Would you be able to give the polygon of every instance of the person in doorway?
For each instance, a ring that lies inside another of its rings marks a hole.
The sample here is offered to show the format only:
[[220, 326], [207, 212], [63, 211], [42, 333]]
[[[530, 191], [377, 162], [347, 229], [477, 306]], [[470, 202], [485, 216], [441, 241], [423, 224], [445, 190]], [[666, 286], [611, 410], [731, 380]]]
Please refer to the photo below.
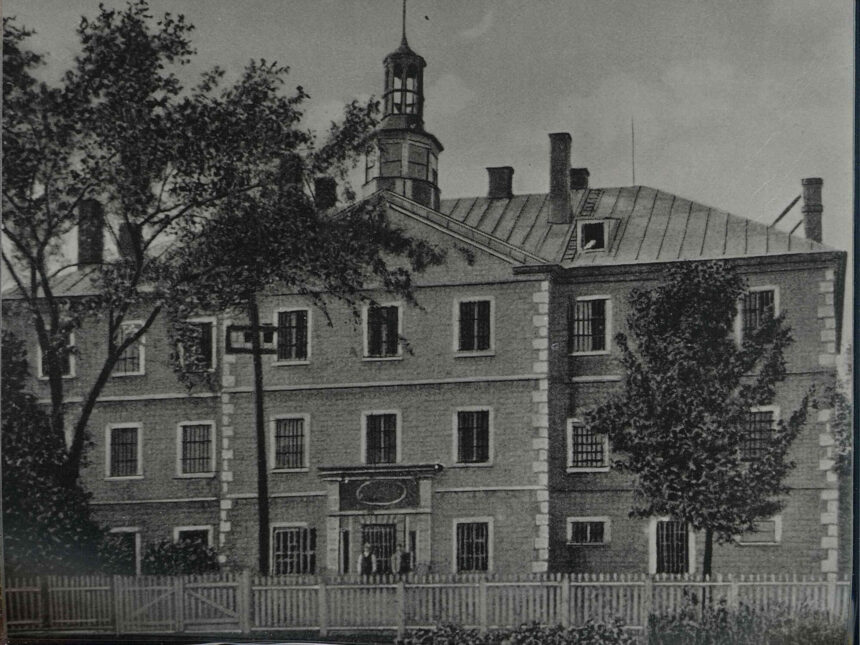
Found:
[[403, 543], [398, 543], [397, 546], [390, 559], [390, 564], [391, 572], [395, 574], [407, 574], [410, 570], [411, 557], [409, 552], [403, 550]]
[[372, 547], [368, 542], [363, 544], [362, 552], [358, 559], [358, 572], [362, 575], [371, 575], [377, 573], [377, 560]]

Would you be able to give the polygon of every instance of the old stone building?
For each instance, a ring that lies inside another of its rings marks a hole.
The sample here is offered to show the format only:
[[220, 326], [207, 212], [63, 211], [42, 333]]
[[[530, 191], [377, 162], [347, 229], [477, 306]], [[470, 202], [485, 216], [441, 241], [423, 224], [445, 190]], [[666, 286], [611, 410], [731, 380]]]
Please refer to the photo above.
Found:
[[[666, 263], [720, 258], [738, 267], [750, 283], [737, 328], [740, 335], [768, 311], [786, 312], [796, 340], [787, 355], [789, 373], [772, 407], [754, 411], [751, 433], [766, 431], [776, 419], [791, 413], [810, 384], [832, 382], [839, 348], [845, 254], [821, 244], [821, 179], [801, 181], [805, 238], [646, 186], [595, 187], [586, 168], [571, 167], [572, 136], [564, 132], [549, 134], [548, 193], [513, 194], [511, 167], [488, 168], [488, 184], [471, 197], [444, 199], [437, 179], [443, 145], [424, 129], [424, 61], [404, 40], [385, 60], [384, 115], [376, 153], [367, 159], [366, 193], [383, 192], [392, 223], [448, 250], [446, 263], [416, 276], [418, 308], [376, 292], [381, 307], [365, 308], [359, 327], [346, 308], [333, 307], [331, 327], [301, 295], [268, 293], [261, 299], [262, 317], [277, 326], [277, 352], [264, 358], [273, 571], [281, 573], [356, 571], [363, 542], [375, 546], [378, 570], [385, 570], [398, 543], [418, 570], [523, 572], [550, 571], [605, 572], [693, 571], [702, 539], [671, 519], [630, 520], [630, 481], [609, 469], [611, 445], [582, 424], [582, 411], [601, 401], [623, 378], [612, 336], [624, 330], [629, 289], [655, 283]], [[250, 356], [225, 352], [226, 318], [200, 317], [215, 387], [186, 391], [170, 368], [165, 324], [159, 320], [113, 372], [91, 420], [92, 446], [85, 480], [101, 519], [139, 548], [147, 541], [195, 535], [215, 546], [226, 564], [253, 567], [257, 560], [256, 456]], [[839, 502], [826, 409], [815, 414], [793, 449], [792, 491], [784, 512], [714, 553], [715, 572], [836, 572], [840, 537]], [[104, 353], [104, 331], [94, 324], [71, 339], [78, 351], [67, 366], [69, 404], [78, 404]], [[99, 262], [96, 239], [82, 226], [81, 260]], [[62, 283], [70, 294], [85, 292], [87, 281], [70, 275]], [[47, 398], [43, 379], [33, 385]]]

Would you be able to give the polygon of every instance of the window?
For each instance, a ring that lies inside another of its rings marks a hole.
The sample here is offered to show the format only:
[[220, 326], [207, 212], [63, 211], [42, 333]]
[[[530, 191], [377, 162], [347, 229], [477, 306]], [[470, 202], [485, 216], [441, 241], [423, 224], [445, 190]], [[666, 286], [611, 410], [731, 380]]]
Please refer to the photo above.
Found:
[[298, 361], [306, 361], [309, 356], [308, 330], [309, 326], [309, 311], [305, 309], [300, 310], [282, 311], [277, 312], [277, 362]]
[[567, 529], [567, 543], [573, 545], [595, 545], [608, 544], [610, 541], [610, 521], [608, 517], [576, 517], [572, 518], [568, 518]]
[[372, 358], [387, 358], [400, 356], [400, 341], [399, 334], [400, 318], [398, 305], [388, 305], [386, 306], [371, 306], [366, 309], [366, 356]]
[[133, 527], [110, 528], [111, 538], [112, 560], [116, 567], [115, 573], [122, 575], [141, 575], [141, 545], [139, 528]]
[[430, 152], [429, 148], [410, 143], [408, 153], [408, 176], [427, 180], [429, 173], [429, 160]]
[[[145, 371], [144, 363], [145, 359], [145, 336], [141, 336], [138, 340], [129, 346], [121, 355], [114, 366], [113, 375], [117, 376], [130, 375], [142, 375]], [[116, 340], [117, 346], [122, 343], [130, 336], [139, 330], [141, 326], [140, 322], [135, 321], [122, 324], [118, 331]]]
[[398, 430], [398, 413], [369, 413], [364, 416], [365, 430], [364, 434], [365, 440], [365, 462], [369, 464], [380, 464], [395, 463], [399, 461]]
[[775, 409], [754, 409], [747, 414], [746, 423], [746, 430], [740, 449], [742, 461], [756, 461], [766, 454], [772, 438], [774, 423]]
[[763, 323], [777, 314], [777, 303], [776, 290], [773, 288], [756, 288], [746, 293], [743, 297], [743, 301], [741, 306], [742, 312], [742, 330], [744, 338], [753, 332]]
[[316, 567], [316, 529], [299, 526], [273, 528], [272, 551], [272, 568], [273, 574], [314, 574]]
[[204, 547], [211, 547], [212, 539], [212, 526], [196, 526], [174, 527], [174, 541], [178, 543], [180, 542], [189, 543], [196, 543]]
[[608, 456], [608, 436], [604, 434], [599, 434], [592, 431], [583, 423], [576, 419], [569, 419], [568, 424], [568, 471], [578, 470], [583, 471], [604, 471], [609, 469]]
[[606, 222], [581, 222], [579, 226], [579, 249], [585, 251], [589, 251], [604, 250], [606, 245]]
[[[70, 332], [68, 338], [68, 342], [66, 346], [66, 350], [61, 358], [62, 364], [62, 378], [70, 378], [75, 376], [76, 361], [74, 353], [75, 341], [74, 333]], [[48, 367], [46, 357], [40, 345], [37, 345], [38, 365], [39, 378], [45, 379], [48, 378]]]
[[577, 298], [571, 305], [569, 312], [569, 351], [573, 354], [599, 354], [608, 352], [610, 327], [611, 302], [607, 296], [590, 297]]
[[456, 412], [456, 462], [462, 464], [475, 464], [488, 463], [490, 459], [490, 411], [486, 409], [478, 410], [460, 410]]
[[106, 469], [108, 478], [137, 478], [141, 476], [141, 450], [142, 430], [139, 425], [119, 425], [107, 427]]
[[364, 544], [369, 544], [372, 548], [372, 552], [376, 560], [376, 573], [382, 574], [391, 572], [391, 557], [395, 551], [397, 542], [396, 533], [396, 524], [366, 524], [362, 525], [362, 549]]
[[744, 533], [737, 537], [737, 542], [742, 545], [771, 545], [780, 543], [782, 535], [782, 519], [780, 514], [771, 518], [761, 520], [755, 523], [755, 527], [753, 531]]
[[695, 558], [694, 550], [695, 544], [693, 535], [686, 523], [669, 519], [655, 519], [651, 520], [650, 529], [649, 569], [651, 573], [666, 573], [670, 574], [693, 573]]
[[178, 475], [183, 476], [208, 476], [214, 473], [214, 440], [213, 433], [214, 423], [206, 421], [201, 422], [189, 422], [180, 424], [178, 429], [179, 437], [179, 461]]
[[490, 571], [492, 567], [492, 520], [488, 518], [477, 518], [473, 520], [455, 520], [454, 524], [455, 572], [471, 572]]
[[455, 315], [457, 320], [457, 337], [455, 341], [457, 351], [464, 352], [485, 352], [492, 349], [492, 299], [469, 299], [456, 301]]
[[273, 422], [273, 447], [272, 451], [273, 469], [278, 470], [291, 470], [306, 469], [308, 465], [307, 451], [308, 447], [308, 417], [306, 416], [275, 418]]
[[400, 171], [402, 159], [401, 145], [396, 142], [381, 142], [379, 146], [380, 156], [380, 177], [396, 177], [401, 175]]
[[213, 371], [215, 366], [216, 354], [215, 335], [216, 323], [214, 318], [188, 320], [188, 323], [195, 328], [195, 334], [196, 338], [195, 343], [194, 354], [198, 359], [198, 364], [201, 371]]

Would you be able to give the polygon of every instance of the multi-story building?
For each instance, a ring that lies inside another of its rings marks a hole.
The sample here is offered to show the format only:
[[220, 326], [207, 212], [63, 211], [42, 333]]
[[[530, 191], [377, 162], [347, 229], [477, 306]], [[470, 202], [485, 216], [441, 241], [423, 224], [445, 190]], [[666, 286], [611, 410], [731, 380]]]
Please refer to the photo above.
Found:
[[[303, 297], [289, 292], [261, 295], [262, 317], [277, 326], [276, 353], [264, 357], [273, 572], [284, 573], [355, 571], [363, 543], [373, 544], [381, 571], [399, 542], [418, 570], [524, 572], [547, 571], [634, 572], [691, 571], [702, 539], [670, 518], [630, 519], [631, 481], [609, 468], [611, 446], [582, 423], [582, 411], [602, 401], [624, 376], [611, 337], [625, 328], [628, 291], [657, 282], [666, 263], [724, 259], [746, 275], [751, 289], [741, 304], [739, 335], [767, 311], [785, 311], [796, 340], [787, 355], [789, 373], [772, 406], [752, 412], [749, 450], [755, 451], [755, 437], [794, 409], [810, 385], [833, 381], [839, 344], [845, 254], [821, 244], [821, 179], [802, 180], [804, 238], [645, 186], [593, 187], [586, 168], [571, 168], [571, 136], [566, 133], [549, 134], [549, 193], [513, 195], [511, 167], [488, 168], [488, 188], [478, 197], [442, 199], [436, 170], [442, 144], [423, 127], [425, 61], [404, 41], [385, 61], [384, 115], [376, 153], [367, 160], [366, 189], [384, 194], [391, 222], [448, 251], [446, 262], [414, 277], [419, 308], [374, 291], [379, 306], [365, 307], [360, 326], [346, 307], [331, 306], [331, 326]], [[251, 357], [225, 351], [226, 317], [200, 317], [214, 387], [185, 390], [170, 367], [166, 327], [160, 320], [122, 360], [105, 387], [90, 423], [93, 444], [84, 477], [100, 519], [137, 546], [158, 539], [197, 536], [217, 548], [225, 564], [253, 567], [257, 561], [256, 459]], [[849, 536], [839, 528], [839, 496], [825, 409], [814, 414], [791, 452], [798, 465], [789, 478], [791, 493], [785, 510], [733, 544], [715, 548], [715, 572], [835, 572]], [[78, 404], [106, 350], [104, 329], [94, 324], [76, 334], [77, 355], [68, 364], [68, 404]], [[81, 235], [81, 255], [100, 259], [100, 238]], [[88, 283], [69, 276], [62, 282], [72, 295]], [[45, 382], [37, 379], [35, 387], [47, 397]]]

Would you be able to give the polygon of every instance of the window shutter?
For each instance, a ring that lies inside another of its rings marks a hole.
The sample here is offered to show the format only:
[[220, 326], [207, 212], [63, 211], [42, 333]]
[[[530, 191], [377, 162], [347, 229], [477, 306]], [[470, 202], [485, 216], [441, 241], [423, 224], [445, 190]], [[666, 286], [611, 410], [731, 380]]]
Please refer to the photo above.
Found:
[[469, 443], [469, 439], [468, 414], [464, 412], [458, 412], [458, 454], [457, 461], [464, 464], [468, 459], [469, 455], [468, 451]]
[[316, 528], [312, 528], [308, 530], [309, 541], [308, 558], [308, 566], [306, 572], [310, 574], [315, 573], [316, 557]]
[[459, 349], [467, 351], [474, 349], [474, 303], [470, 302], [461, 302], [459, 306], [460, 317], [459, 326]]
[[592, 351], [600, 351], [606, 349], [606, 304], [605, 300], [591, 300], [592, 338]]
[[307, 311], [298, 311], [293, 313], [296, 317], [296, 345], [295, 358], [300, 359], [307, 359], [307, 354], [308, 324], [307, 317], [308, 319]]
[[490, 348], [490, 301], [480, 301], [476, 303], [477, 307], [476, 317], [477, 319], [477, 332], [476, 345], [475, 349], [480, 350], [485, 350]]
[[385, 355], [396, 355], [398, 351], [399, 338], [398, 333], [398, 317], [399, 311], [397, 307], [394, 306], [386, 308], [386, 340]]
[[368, 354], [371, 356], [378, 356], [383, 353], [382, 340], [382, 336], [381, 313], [379, 308], [371, 307], [368, 311]]
[[476, 446], [476, 461], [481, 462], [485, 462], [489, 460], [489, 412], [478, 412], [476, 415], [475, 432], [476, 436], [475, 440]]

